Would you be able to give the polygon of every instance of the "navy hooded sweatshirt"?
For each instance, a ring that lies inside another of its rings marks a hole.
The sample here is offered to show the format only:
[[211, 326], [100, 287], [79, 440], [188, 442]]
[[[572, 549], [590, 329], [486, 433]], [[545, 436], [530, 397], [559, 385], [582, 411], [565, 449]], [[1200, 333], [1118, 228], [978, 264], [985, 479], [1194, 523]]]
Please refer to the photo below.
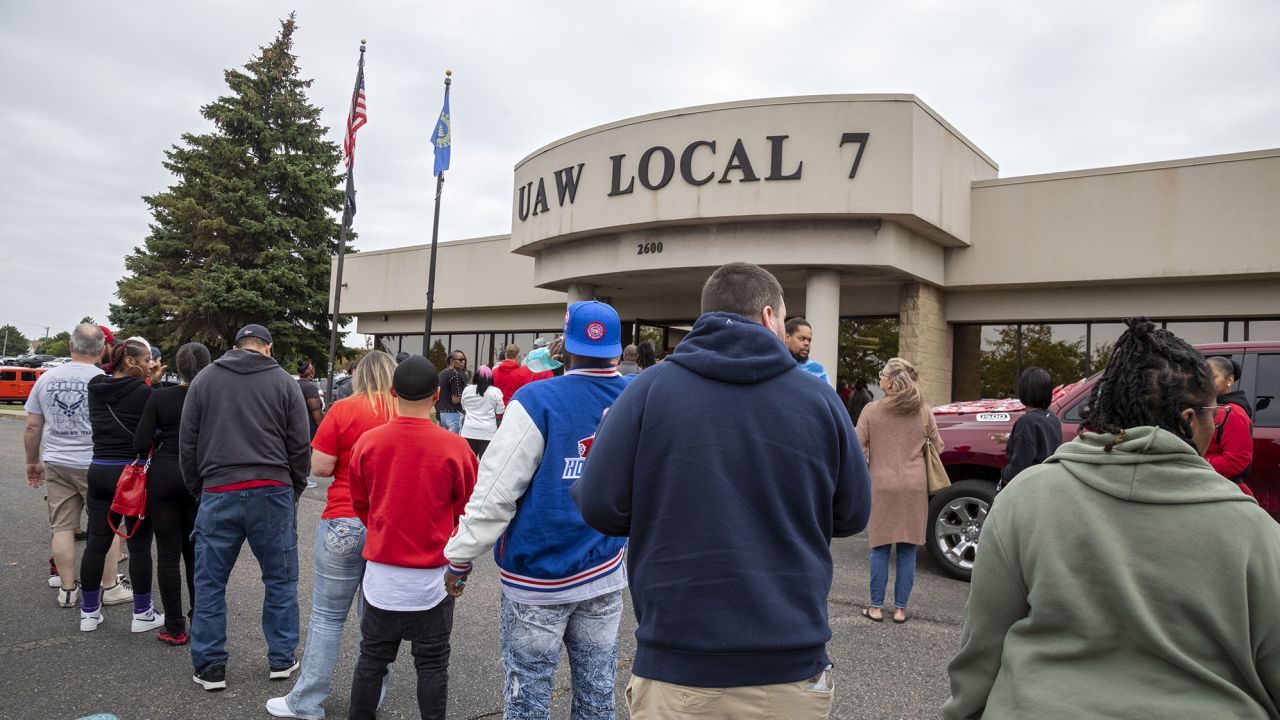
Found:
[[629, 536], [628, 565], [631, 595], [638, 623], [634, 674], [648, 679], [699, 687], [735, 687], [795, 682], [817, 675], [829, 664], [827, 599], [832, 581], [831, 538], [855, 535], [866, 526], [870, 508], [869, 472], [849, 416], [834, 389], [798, 367], [782, 342], [769, 330], [732, 313], [704, 313], [666, 361], [639, 374], [607, 413], [591, 446], [582, 475], [571, 492], [586, 522], [604, 534]]

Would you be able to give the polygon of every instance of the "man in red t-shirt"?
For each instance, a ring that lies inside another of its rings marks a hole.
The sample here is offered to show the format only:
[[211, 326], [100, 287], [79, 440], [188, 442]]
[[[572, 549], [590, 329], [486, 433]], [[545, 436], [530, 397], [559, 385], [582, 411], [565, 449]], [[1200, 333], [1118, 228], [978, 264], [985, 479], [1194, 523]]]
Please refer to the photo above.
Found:
[[362, 584], [366, 604], [361, 626], [361, 644], [352, 685], [349, 718], [374, 718], [388, 666], [396, 657], [401, 641], [410, 640], [417, 673], [420, 717], [445, 719], [447, 700], [449, 642], [453, 621], [453, 599], [447, 596], [443, 581], [447, 561], [442, 553], [476, 485], [478, 462], [465, 439], [436, 425], [429, 417], [440, 392], [438, 374], [427, 358], [412, 355], [396, 368], [392, 381], [399, 415], [389, 423], [366, 432], [356, 443], [348, 469], [352, 507], [367, 529], [363, 555], [367, 562]]
[[509, 404], [514, 393], [520, 388], [532, 381], [532, 374], [527, 367], [522, 366], [519, 362], [520, 348], [514, 344], [510, 344], [505, 349], [503, 362], [493, 369], [494, 378], [493, 384], [503, 392], [504, 405]]

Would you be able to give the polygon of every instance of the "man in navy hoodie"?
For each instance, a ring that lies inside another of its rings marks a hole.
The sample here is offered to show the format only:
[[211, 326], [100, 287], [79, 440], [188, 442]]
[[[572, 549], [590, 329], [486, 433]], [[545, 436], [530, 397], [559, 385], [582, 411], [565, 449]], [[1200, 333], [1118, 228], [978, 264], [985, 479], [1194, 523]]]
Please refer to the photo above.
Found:
[[[665, 362], [639, 375], [612, 407], [594, 439], [582, 476], [571, 489], [585, 522], [607, 535], [629, 536], [629, 582], [638, 625], [633, 677], [625, 694], [634, 720], [654, 720], [685, 716], [696, 707], [701, 718], [826, 718], [834, 696], [826, 645], [831, 636], [826, 605], [833, 574], [830, 539], [854, 535], [865, 527], [870, 511], [869, 474], [854, 428], [834, 389], [798, 367], [783, 341], [785, 308], [780, 285], [770, 273], [754, 265], [732, 262], [713, 273], [702, 289], [702, 316]], [[788, 422], [777, 423], [777, 398], [787, 398]]]

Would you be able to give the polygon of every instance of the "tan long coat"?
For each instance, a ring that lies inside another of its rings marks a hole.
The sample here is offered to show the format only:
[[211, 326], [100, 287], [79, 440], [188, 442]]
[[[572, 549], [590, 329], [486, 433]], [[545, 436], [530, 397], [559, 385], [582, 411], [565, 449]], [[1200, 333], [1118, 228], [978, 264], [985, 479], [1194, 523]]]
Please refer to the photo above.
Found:
[[928, 505], [926, 470], [923, 458], [926, 417], [930, 440], [941, 453], [943, 446], [933, 415], [922, 410], [917, 413], [901, 414], [886, 406], [884, 400], [876, 400], [863, 410], [856, 427], [858, 437], [867, 456], [871, 479], [872, 504], [868, 532], [870, 545], [874, 547], [895, 543], [924, 544]]

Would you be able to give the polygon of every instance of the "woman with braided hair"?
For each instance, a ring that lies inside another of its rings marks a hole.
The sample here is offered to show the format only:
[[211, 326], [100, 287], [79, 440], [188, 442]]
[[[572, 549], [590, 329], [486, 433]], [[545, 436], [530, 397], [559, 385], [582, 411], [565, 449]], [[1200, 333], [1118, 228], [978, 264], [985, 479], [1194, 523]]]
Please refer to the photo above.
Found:
[[952, 695], [941, 712], [946, 719], [1038, 717], [1280, 718], [1280, 526], [1234, 485], [1223, 480], [1203, 457], [1214, 430], [1215, 388], [1207, 361], [1186, 342], [1144, 318], [1134, 318], [1120, 338], [1101, 380], [1093, 387], [1079, 436], [1003, 491], [983, 526], [959, 653], [949, 667]]

